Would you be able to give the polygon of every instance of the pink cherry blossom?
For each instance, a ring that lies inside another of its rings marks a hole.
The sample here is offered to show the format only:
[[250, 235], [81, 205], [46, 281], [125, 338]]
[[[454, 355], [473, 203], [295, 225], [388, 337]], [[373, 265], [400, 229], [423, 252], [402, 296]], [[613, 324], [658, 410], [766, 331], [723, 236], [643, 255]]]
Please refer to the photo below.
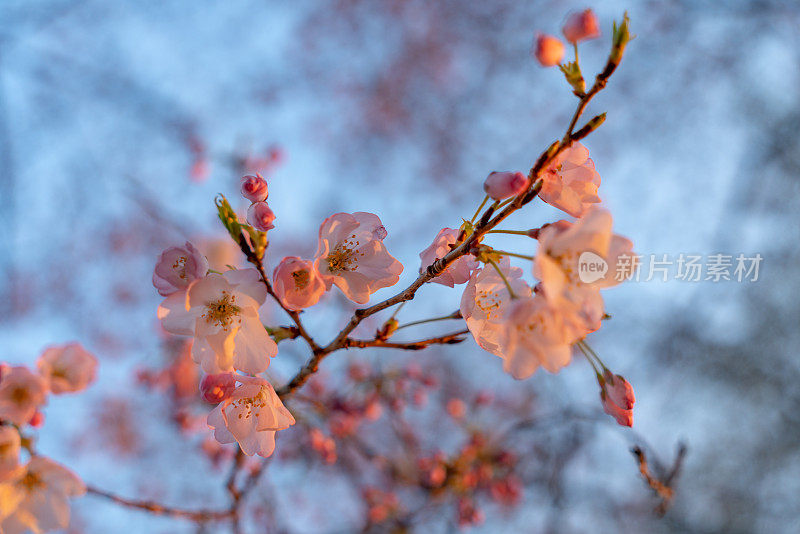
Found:
[[98, 362], [96, 358], [78, 343], [73, 342], [63, 345], [46, 348], [38, 360], [37, 365], [39, 372], [48, 382], [50, 391], [55, 394], [75, 392], [81, 391], [94, 381]]
[[253, 203], [248, 209], [247, 214], [247, 222], [256, 229], [260, 231], [265, 232], [274, 228], [274, 224], [273, 223], [276, 217], [272, 210], [266, 202], [261, 201]]
[[571, 345], [581, 337], [581, 333], [559, 307], [553, 306], [542, 294], [538, 293], [531, 297], [519, 298], [512, 301], [505, 314], [501, 345], [504, 359], [504, 370], [517, 379], [529, 378], [540, 366], [554, 374], [571, 361]]
[[[603, 315], [603, 302], [598, 290], [618, 284], [622, 279], [619, 273], [629, 274], [630, 268], [623, 263], [624, 257], [635, 263], [630, 240], [612, 233], [612, 217], [608, 210], [594, 208], [574, 224], [564, 221], [544, 227], [538, 235], [539, 247], [533, 263], [533, 275], [542, 282], [545, 294], [555, 305], [561, 305], [560, 301], [567, 301], [575, 305], [588, 333], [600, 327], [600, 320]], [[599, 270], [589, 271], [590, 264], [594, 264]]]
[[584, 40], [594, 39], [600, 36], [600, 31], [597, 17], [591, 9], [587, 9], [581, 12], [571, 14], [568, 18], [562, 30], [564, 35], [568, 42], [575, 43]]
[[26, 424], [36, 412], [37, 408], [46, 402], [47, 384], [42, 377], [23, 366], [15, 366], [3, 374], [3, 378], [0, 382], [0, 420], [8, 421], [18, 426]]
[[515, 172], [506, 171], [502, 172], [493, 172], [489, 174], [485, 181], [483, 186], [484, 190], [493, 200], [500, 201], [523, 192], [527, 187], [529, 183], [528, 179], [522, 172]]
[[575, 217], [581, 217], [595, 204], [601, 202], [597, 192], [601, 182], [600, 176], [595, 169], [593, 160], [589, 158], [589, 151], [581, 144], [576, 142], [559, 154], [542, 175], [543, 184], [539, 196], [542, 200]]
[[[480, 347], [501, 357], [503, 353], [500, 343], [501, 334], [504, 328], [504, 314], [511, 300], [507, 287], [495, 268], [490, 264], [473, 273], [462, 295], [460, 306], [460, 311], [472, 335]], [[519, 297], [527, 297], [531, 295], [531, 288], [521, 279], [522, 269], [510, 266], [509, 258], [504, 256], [496, 263], [510, 284], [515, 295]]]
[[188, 240], [183, 247], [170, 247], [162, 252], [156, 264], [152, 278], [152, 282], [161, 296], [167, 296], [181, 290], [185, 290], [191, 282], [206, 275], [208, 268], [208, 261]]
[[214, 404], [221, 402], [229, 398], [235, 389], [236, 379], [235, 375], [231, 373], [207, 374], [200, 383], [200, 391], [205, 401]]
[[334, 284], [351, 300], [360, 304], [368, 302], [370, 295], [379, 289], [396, 284], [403, 269], [402, 265], [390, 255], [382, 241], [388, 235], [378, 216], [370, 213], [358, 212], [352, 214], [338, 213], [331, 216], [322, 223], [319, 232], [319, 243], [314, 264], [328, 290]]
[[166, 298], [158, 308], [158, 316], [165, 330], [175, 334], [193, 336], [192, 357], [208, 375], [237, 369], [247, 373], [256, 374], [265, 371], [269, 364], [269, 358], [277, 355], [277, 345], [267, 333], [259, 318], [258, 309], [265, 301], [267, 293], [256, 269], [229, 270], [222, 275], [213, 273], [192, 283], [185, 293], [176, 293]]
[[557, 38], [550, 35], [542, 34], [537, 34], [532, 44], [530, 54], [544, 67], [550, 67], [560, 64], [563, 58], [565, 50], [564, 44]]
[[315, 305], [326, 291], [326, 286], [316, 269], [312, 261], [291, 256], [282, 259], [273, 272], [273, 284], [275, 292], [286, 307], [296, 311]]
[[238, 375], [236, 380], [242, 383], [234, 391], [230, 397], [218, 405], [208, 416], [208, 426], [214, 429], [215, 439], [221, 443], [237, 442], [245, 454], [250, 455], [257, 454], [263, 457], [268, 457], [273, 453], [275, 446], [275, 436], [276, 432], [287, 428], [295, 423], [295, 419], [285, 407], [271, 385], [264, 379]]
[[[432, 244], [419, 254], [421, 260], [420, 273], [427, 269], [435, 260], [443, 257], [452, 250], [450, 246], [455, 244], [460, 231], [458, 229], [444, 228], [437, 235]], [[446, 269], [431, 281], [452, 287], [457, 284], [466, 283], [469, 279], [472, 272], [478, 267], [478, 263], [473, 255], [467, 254], [459, 258]]]
[[21, 439], [18, 430], [12, 426], [8, 425], [0, 426], [0, 483], [14, 478], [18, 476], [20, 469], [19, 458], [21, 446]]
[[620, 375], [614, 375], [610, 371], [605, 370], [601, 384], [601, 401], [605, 412], [615, 418], [618, 424], [631, 427], [633, 423], [633, 407], [635, 402], [635, 398], [632, 386], [625, 378]]
[[259, 175], [254, 176], [250, 175], [242, 177], [241, 188], [241, 195], [252, 203], [264, 201], [268, 198], [268, 185], [265, 179]]
[[68, 528], [70, 512], [69, 498], [83, 495], [86, 491], [84, 484], [76, 475], [61, 465], [47, 458], [40, 456], [33, 456], [24, 469], [24, 473], [17, 479], [0, 484], [0, 532], [7, 534], [41, 533], [56, 530], [62, 530]]

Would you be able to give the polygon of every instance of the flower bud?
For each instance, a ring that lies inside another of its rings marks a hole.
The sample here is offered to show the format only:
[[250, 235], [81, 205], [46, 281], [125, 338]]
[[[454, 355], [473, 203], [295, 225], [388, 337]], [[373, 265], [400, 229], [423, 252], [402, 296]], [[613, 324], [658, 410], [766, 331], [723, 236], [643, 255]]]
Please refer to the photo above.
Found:
[[528, 185], [528, 179], [522, 172], [510, 172], [492, 172], [486, 179], [484, 185], [484, 191], [494, 200], [499, 201], [518, 194], [524, 191]]
[[168, 296], [173, 293], [186, 289], [191, 282], [206, 275], [208, 270], [208, 261], [188, 240], [183, 247], [171, 247], [164, 250], [158, 258], [152, 277], [152, 283], [161, 296]]
[[28, 423], [31, 426], [35, 428], [41, 427], [44, 422], [44, 416], [41, 411], [37, 410], [31, 418]]
[[260, 201], [252, 204], [247, 212], [247, 222], [257, 230], [265, 232], [275, 227], [272, 222], [276, 219], [275, 215], [266, 202]]
[[241, 195], [252, 203], [264, 201], [268, 198], [268, 186], [266, 180], [259, 175], [254, 176], [250, 175], [242, 177], [241, 190]]
[[596, 16], [591, 9], [587, 9], [582, 12], [570, 15], [562, 29], [564, 35], [568, 42], [572, 43], [576, 43], [583, 40], [593, 39], [600, 36], [599, 24]]
[[216, 374], [206, 375], [201, 382], [200, 389], [202, 395], [205, 401], [214, 404], [219, 403], [229, 398], [235, 389], [236, 380], [233, 374], [229, 373]]
[[606, 370], [601, 381], [601, 400], [605, 412], [615, 418], [618, 424], [631, 427], [633, 423], [633, 408], [635, 400], [633, 389], [629, 382], [620, 375], [613, 375], [610, 371]]
[[546, 34], [537, 34], [531, 47], [531, 55], [544, 67], [551, 67], [559, 64], [563, 58], [565, 50], [564, 44], [557, 38]]

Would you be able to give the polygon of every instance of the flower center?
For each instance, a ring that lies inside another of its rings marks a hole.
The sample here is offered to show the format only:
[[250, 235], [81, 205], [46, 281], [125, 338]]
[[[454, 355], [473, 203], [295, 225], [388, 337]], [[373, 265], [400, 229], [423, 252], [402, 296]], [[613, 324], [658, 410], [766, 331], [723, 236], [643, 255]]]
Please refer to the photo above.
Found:
[[358, 256], [364, 256], [364, 253], [357, 250], [360, 243], [356, 238], [355, 233], [351, 236], [339, 243], [327, 257], [329, 271], [334, 274], [346, 271], [356, 271], [358, 263]]
[[207, 322], [212, 324], [215, 323], [222, 327], [227, 329], [239, 315], [242, 309], [235, 304], [235, 297], [226, 291], [222, 291], [222, 297], [215, 301], [210, 302], [206, 304], [206, 312], [201, 316], [205, 317]]
[[181, 279], [186, 279], [186, 264], [188, 260], [186, 256], [180, 256], [175, 262], [172, 267], [173, 270], [176, 271]]
[[41, 478], [40, 478], [38, 474], [28, 471], [25, 476], [20, 479], [19, 485], [23, 487], [26, 491], [31, 492], [37, 488], [45, 485]]
[[260, 417], [260, 410], [267, 406], [265, 388], [261, 388], [259, 392], [256, 396], [249, 398], [236, 399], [230, 404], [235, 408], [241, 408], [241, 411], [237, 414], [238, 419], [249, 419], [254, 412], [256, 418]]
[[502, 300], [498, 292], [486, 290], [477, 291], [476, 302], [477, 307], [486, 313], [487, 319], [491, 320], [494, 317], [499, 316], [498, 310], [502, 304]]
[[12, 402], [18, 405], [23, 405], [28, 401], [30, 397], [27, 389], [23, 387], [16, 387], [11, 391], [10, 396]]
[[301, 290], [307, 287], [310, 281], [310, 274], [308, 270], [303, 269], [303, 270], [292, 271], [292, 276], [294, 281], [296, 290]]

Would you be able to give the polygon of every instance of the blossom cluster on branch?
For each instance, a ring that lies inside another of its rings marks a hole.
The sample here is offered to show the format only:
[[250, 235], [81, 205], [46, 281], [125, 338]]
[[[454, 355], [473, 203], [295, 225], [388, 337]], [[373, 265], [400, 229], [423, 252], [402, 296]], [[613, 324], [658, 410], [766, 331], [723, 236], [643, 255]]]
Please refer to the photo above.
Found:
[[[529, 172], [492, 171], [483, 182], [484, 197], [473, 214], [459, 225], [439, 229], [430, 245], [419, 252], [418, 276], [408, 287], [382, 301], [357, 310], [331, 341], [323, 345], [306, 329], [301, 313], [319, 304], [323, 295], [334, 287], [356, 305], [367, 305], [376, 291], [396, 285], [405, 268], [387, 249], [388, 232], [378, 215], [366, 212], [334, 213], [321, 222], [314, 257], [287, 256], [276, 262], [270, 277], [264, 264], [270, 260], [268, 234], [276, 231], [277, 214], [269, 204], [269, 182], [259, 174], [242, 177], [239, 194], [251, 204], [242, 218], [222, 195], [215, 200], [221, 222], [252, 268], [212, 270], [206, 257], [190, 242], [165, 249], [156, 261], [151, 282], [163, 299], [156, 312], [164, 331], [189, 338], [186, 359], [178, 368], [188, 384], [199, 386], [199, 398], [214, 406], [203, 418], [219, 445], [236, 443], [237, 451], [227, 485], [232, 501], [229, 509], [191, 511], [126, 499], [90, 487], [91, 492], [127, 506], [203, 521], [230, 519], [237, 525], [243, 496], [255, 483], [264, 465], [253, 467], [243, 483], [239, 476], [251, 456], [269, 457], [275, 452], [278, 433], [294, 425], [308, 429], [308, 446], [326, 463], [336, 463], [340, 440], [371, 461], [387, 463], [387, 459], [372, 453], [357, 433], [363, 423], [380, 419], [384, 405], [397, 414], [394, 423], [403, 427], [402, 413], [410, 382], [413, 401], [422, 403], [436, 382], [412, 370], [394, 381], [351, 366], [350, 381], [367, 386], [357, 396], [326, 398], [319, 388], [308, 397], [296, 395], [328, 356], [343, 349], [372, 347], [412, 350], [462, 342], [469, 334], [483, 350], [502, 359], [502, 369], [517, 380], [526, 379], [542, 368], [554, 374], [571, 362], [574, 350], [581, 351], [594, 369], [603, 409], [622, 426], [632, 426], [635, 399], [629, 382], [608, 368], [585, 340], [608, 319], [601, 292], [629, 278], [637, 268], [631, 240], [613, 233], [613, 218], [598, 196], [601, 178], [582, 140], [602, 124], [605, 113], [577, 127], [588, 102], [604, 87], [618, 65], [629, 38], [627, 15], [614, 29], [609, 60], [588, 91], [578, 61], [578, 42], [600, 36], [594, 13], [589, 10], [571, 16], [562, 31], [575, 50], [575, 61], [562, 64], [564, 45], [553, 36], [537, 35], [531, 51], [544, 67], [558, 64], [579, 103], [564, 135], [541, 154]], [[2, 368], [0, 388], [0, 534], [63, 528], [68, 520], [67, 498], [87, 491], [80, 480], [64, 468], [36, 454], [26, 428], [41, 425], [45, 395], [81, 391], [94, 379], [96, 359], [79, 346], [73, 344], [44, 351], [36, 374], [22, 367]], [[406, 476], [433, 497], [446, 493], [455, 494], [459, 525], [479, 524], [483, 517], [476, 498], [485, 493], [504, 506], [517, 502], [522, 492], [514, 454], [476, 429], [470, 429], [468, 442], [455, 454], [418, 454], [413, 476]], [[398, 310], [429, 281], [452, 288], [463, 285], [450, 315], [399, 324]], [[309, 359], [286, 384], [273, 386], [265, 375], [283, 340], [299, 338], [308, 348]], [[538, 197], [574, 219], [554, 221], [536, 228], [501, 229], [497, 226]], [[368, 527], [404, 518], [403, 506], [393, 493], [367, 487]], [[398, 330], [441, 320], [460, 322], [462, 329], [412, 341], [394, 341]], [[370, 338], [352, 336], [363, 320], [391, 308], [395, 309]], [[265, 325], [259, 313], [268, 301], [283, 310], [292, 323]], [[291, 412], [283, 402], [293, 396], [329, 418], [324, 429], [290, 403]], [[494, 234], [517, 235], [523, 251], [503, 251], [489, 244]], [[451, 419], [462, 422], [468, 406], [456, 395], [445, 403]], [[398, 438], [413, 449], [416, 441], [411, 433], [395, 428]], [[20, 464], [21, 449], [29, 452], [28, 464]], [[525, 253], [535, 240], [538, 244], [534, 255]], [[142, 381], [156, 382], [154, 375], [141, 374]], [[473, 407], [487, 404], [476, 397]]]

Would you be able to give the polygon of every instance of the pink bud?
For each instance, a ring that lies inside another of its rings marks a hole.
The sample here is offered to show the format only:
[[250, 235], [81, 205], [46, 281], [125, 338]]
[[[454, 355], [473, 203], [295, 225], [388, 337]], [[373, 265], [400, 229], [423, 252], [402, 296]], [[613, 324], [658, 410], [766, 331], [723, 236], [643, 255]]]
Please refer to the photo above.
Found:
[[619, 425], [631, 427], [633, 423], [633, 408], [635, 401], [632, 386], [620, 375], [614, 375], [606, 370], [601, 385], [601, 401], [605, 412], [615, 418]]
[[29, 425], [36, 428], [40, 427], [44, 422], [44, 416], [41, 412], [37, 410], [34, 414], [29, 421]]
[[216, 374], [206, 375], [200, 385], [200, 390], [203, 397], [207, 402], [214, 404], [221, 402], [229, 398], [233, 392], [235, 388], [236, 379], [234, 375], [230, 373], [222, 373]]
[[560, 64], [563, 58], [565, 49], [564, 45], [558, 38], [544, 34], [537, 34], [537, 35], [531, 47], [531, 55], [544, 67], [550, 67]]
[[247, 222], [257, 230], [265, 232], [274, 228], [273, 222], [276, 218], [275, 215], [266, 202], [260, 201], [252, 204], [247, 212]]
[[264, 201], [268, 198], [268, 186], [265, 179], [259, 175], [255, 176], [250, 175], [242, 177], [241, 190], [242, 196], [253, 203]]
[[582, 12], [570, 15], [562, 29], [565, 38], [571, 43], [576, 43], [582, 40], [594, 39], [600, 36], [599, 24], [596, 16], [591, 9], [587, 9]]
[[484, 191], [494, 200], [499, 201], [518, 194], [526, 189], [528, 184], [528, 180], [524, 174], [520, 172], [491, 172], [484, 182]]
[[447, 403], [446, 410], [449, 415], [455, 419], [459, 419], [463, 418], [466, 413], [466, 406], [464, 402], [460, 399], [456, 398], [451, 398]]

